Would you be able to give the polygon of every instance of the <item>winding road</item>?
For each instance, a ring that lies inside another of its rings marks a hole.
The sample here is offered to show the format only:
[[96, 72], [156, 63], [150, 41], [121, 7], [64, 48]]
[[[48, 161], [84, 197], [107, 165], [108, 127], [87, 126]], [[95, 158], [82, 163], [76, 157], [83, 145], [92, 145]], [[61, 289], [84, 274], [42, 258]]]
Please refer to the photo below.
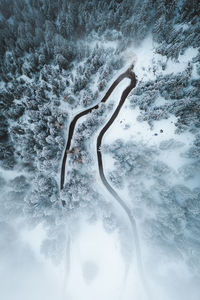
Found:
[[[62, 160], [61, 171], [60, 189], [62, 190], [64, 186], [65, 176], [65, 172], [67, 157], [68, 153], [70, 149], [71, 143], [72, 140], [75, 127], [76, 124], [79, 119], [84, 116], [90, 113], [94, 110], [99, 108], [99, 104], [105, 102], [106, 102], [109, 97], [118, 84], [125, 78], [130, 78], [130, 72], [133, 66], [132, 66], [129, 68], [116, 79], [108, 90], [105, 95], [100, 102], [100, 103], [92, 107], [85, 110], [86, 111], [81, 112], [75, 116], [73, 120], [71, 121], [68, 132], [68, 136], [67, 143], [65, 149], [64, 155]], [[64, 207], [65, 204], [66, 203], [62, 203]], [[121, 108], [120, 106], [119, 110]]]
[[[137, 262], [138, 271], [145, 291], [148, 298], [150, 298], [150, 293], [149, 293], [143, 270], [139, 240], [136, 223], [134, 216], [126, 204], [108, 182], [104, 174], [103, 164], [101, 152], [101, 146], [103, 137], [106, 132], [112, 124], [118, 115], [127, 97], [131, 91], [136, 85], [137, 82], [135, 74], [132, 70], [134, 65], [132, 65], [115, 80], [99, 104], [96, 105], [76, 115], [70, 124], [69, 129], [68, 138], [62, 162], [61, 173], [60, 189], [62, 190], [64, 186], [65, 176], [65, 169], [67, 158], [68, 151], [70, 150], [71, 143], [76, 123], [81, 117], [91, 113], [94, 109], [98, 109], [100, 103], [107, 100], [115, 88], [124, 78], [128, 78], [131, 80], [129, 85], [123, 92], [119, 103], [117, 107], [109, 120], [98, 135], [96, 147], [98, 163], [99, 172], [101, 180], [103, 184], [108, 191], [114, 198], [126, 214], [129, 220], [132, 230], [135, 243]], [[65, 206], [65, 201], [62, 201], [62, 205]]]

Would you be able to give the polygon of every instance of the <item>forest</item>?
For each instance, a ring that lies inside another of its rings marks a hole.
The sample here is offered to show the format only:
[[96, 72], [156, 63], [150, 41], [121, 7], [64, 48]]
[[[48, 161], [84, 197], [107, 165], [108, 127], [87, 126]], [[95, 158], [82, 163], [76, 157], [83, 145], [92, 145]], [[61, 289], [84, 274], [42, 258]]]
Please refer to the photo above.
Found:
[[[62, 159], [67, 139], [67, 134], [70, 122], [76, 114], [99, 103], [114, 80], [127, 64], [126, 51], [145, 50], [144, 43], [150, 36], [153, 45], [151, 66], [143, 64], [139, 71], [149, 76], [137, 74], [137, 60], [135, 71], [137, 84], [128, 97], [126, 108], [133, 117], [136, 110], [139, 112], [134, 124], [145, 124], [157, 142], [153, 144], [144, 139], [135, 140], [131, 136], [127, 141], [122, 135], [105, 142], [100, 150], [102, 154], [113, 162], [112, 168], [106, 167], [105, 172], [108, 181], [116, 191], [128, 194], [130, 204], [140, 228], [141, 239], [151, 249], [156, 249], [162, 259], [169, 257], [182, 261], [199, 283], [200, 277], [200, 240], [199, 236], [200, 220], [200, 84], [200, 6], [198, 0], [113, 0], [109, 1], [87, 0], [0, 0], [0, 209], [0, 231], [4, 231], [7, 226], [11, 226], [21, 220], [33, 229], [42, 223], [48, 235], [40, 247], [43, 254], [58, 263], [63, 259], [66, 239], [66, 219], [76, 217], [86, 212], [91, 220], [100, 218], [108, 232], [117, 228], [120, 219], [108, 203], [96, 177], [97, 169], [95, 151], [92, 146], [97, 134], [108, 120], [116, 104], [115, 96], [107, 103], [101, 103], [98, 108], [79, 121], [76, 127], [67, 163], [66, 180], [63, 190], [60, 192], [60, 176]], [[164, 122], [174, 123], [174, 134], [160, 140], [167, 130], [161, 127], [155, 132], [156, 124], [169, 124]], [[123, 130], [132, 134], [135, 129], [128, 121]], [[173, 164], [178, 154], [180, 162], [177, 168]], [[173, 157], [172, 164], [167, 157], [171, 152]], [[3, 242], [0, 238], [0, 250], [3, 246]], [[186, 299], [178, 296], [174, 300]], [[186, 61], [181, 65], [182, 56]], [[180, 71], [175, 68], [181, 64]], [[63, 210], [62, 201], [66, 203]]]

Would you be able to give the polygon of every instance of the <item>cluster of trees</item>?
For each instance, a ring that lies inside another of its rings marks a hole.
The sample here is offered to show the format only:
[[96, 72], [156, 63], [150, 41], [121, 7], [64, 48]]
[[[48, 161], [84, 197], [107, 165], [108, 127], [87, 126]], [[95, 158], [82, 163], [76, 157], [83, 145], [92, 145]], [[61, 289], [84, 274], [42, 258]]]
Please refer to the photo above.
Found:
[[191, 163], [184, 164], [180, 169], [179, 171], [181, 176], [186, 180], [190, 179], [195, 180], [196, 177], [198, 181], [200, 170], [200, 136], [198, 132], [197, 133], [194, 138], [193, 144], [192, 145], [188, 150], [188, 151], [181, 155], [184, 157], [189, 159], [192, 160]]
[[[107, 85], [108, 81], [112, 79], [113, 72], [119, 69], [123, 66], [123, 60], [113, 47], [106, 48], [98, 43], [92, 49], [87, 46], [87, 50], [84, 59], [83, 54], [79, 63], [74, 64], [73, 75], [69, 73], [68, 80], [68, 88], [66, 92], [66, 100], [73, 108], [79, 105], [86, 107], [90, 106], [94, 103], [96, 103], [101, 93]], [[99, 83], [93, 87], [95, 80]]]
[[94, 179], [92, 175], [92, 174], [74, 168], [70, 171], [68, 171], [68, 175], [69, 180], [67, 181], [61, 194], [61, 200], [65, 201], [67, 210], [73, 210], [77, 208], [91, 206], [89, 205], [94, 206], [94, 203], [96, 203], [100, 197], [98, 192], [96, 191], [95, 190]]
[[[80, 120], [76, 127], [73, 138], [71, 148], [68, 153], [68, 165], [79, 170], [83, 167], [85, 169], [90, 166], [94, 163], [93, 158], [91, 154], [91, 149], [88, 149], [88, 142], [93, 136], [105, 123], [105, 121], [110, 110], [112, 110], [113, 104], [111, 103], [106, 105], [105, 103], [100, 103], [99, 108], [91, 112], [84, 121]], [[95, 147], [93, 150], [95, 151]], [[81, 182], [81, 177], [80, 180]]]
[[[132, 109], [139, 105], [140, 111], [139, 121], [147, 121], [152, 127], [154, 120], [167, 119], [173, 113], [177, 118], [176, 124], [178, 133], [187, 130], [194, 132], [200, 128], [200, 124], [199, 115], [200, 111], [199, 96], [200, 96], [199, 89], [199, 79], [194, 79], [192, 76], [192, 71], [196, 66], [192, 66], [190, 62], [184, 71], [177, 74], [159, 75], [156, 79], [145, 82], [140, 82], [133, 92], [130, 101]], [[158, 97], [162, 97], [163, 104], [156, 105], [156, 100]]]
[[0, 205], [0, 218], [1, 222], [8, 222], [12, 221], [21, 216], [22, 216], [24, 208], [24, 200], [26, 196], [29, 192], [31, 185], [31, 183], [30, 183], [25, 175], [19, 175], [11, 179], [7, 178], [5, 178], [5, 176], [2, 171], [0, 175], [0, 188], [1, 192]]
[[[103, 148], [104, 153], [110, 154], [114, 160], [114, 169], [109, 174], [109, 179], [115, 188], [123, 188], [124, 183], [128, 184], [129, 195], [132, 202], [133, 212], [140, 223], [142, 223], [143, 237], [151, 244], [154, 249], [157, 245], [162, 251], [162, 255], [177, 257], [177, 259], [185, 258], [186, 262], [193, 270], [197, 275], [200, 265], [198, 254], [200, 247], [198, 232], [199, 228], [198, 219], [200, 207], [200, 188], [192, 188], [185, 184], [185, 180], [190, 180], [196, 176], [198, 179], [200, 170], [199, 157], [200, 150], [199, 135], [197, 135], [191, 148], [184, 153], [184, 157], [189, 158], [187, 165], [183, 165], [177, 172], [162, 161], [157, 159], [160, 151], [175, 150], [184, 146], [184, 144], [172, 139], [160, 142], [159, 148], [155, 147], [151, 147], [141, 142], [125, 142], [122, 140], [117, 140], [110, 145], [105, 145]], [[194, 173], [188, 176], [187, 168], [191, 168]], [[190, 253], [191, 249], [195, 250]]]
[[[55, 57], [62, 67], [67, 68], [69, 64], [73, 59], [76, 52], [73, 46], [76, 39], [82, 39], [94, 32], [101, 36], [105, 34], [106, 38], [111, 40], [115, 37], [123, 44], [127, 45], [130, 40], [140, 42], [152, 30], [154, 39], [158, 42], [162, 44], [158, 51], [166, 52], [168, 56], [177, 56], [177, 52], [182, 51], [190, 44], [198, 48], [199, 36], [199, 9], [198, 0], [183, 0], [175, 1], [157, 0], [135, 1], [130, 0], [124, 1], [99, 1], [95, 0], [85, 1], [59, 0], [54, 3], [50, 0], [24, 1], [26, 0], [14, 1], [2, 0], [0, 6], [2, 15], [0, 24], [1, 36], [1, 56], [8, 50], [14, 51], [16, 56], [20, 57], [25, 52], [35, 53], [36, 48], [42, 50], [40, 60], [47, 61]], [[191, 23], [195, 30], [186, 29], [174, 30], [174, 25], [184, 23], [184, 22]]]
[[[4, 198], [0, 205], [2, 209], [2, 220], [5, 214], [12, 219], [25, 213], [32, 224], [45, 223], [49, 229], [49, 238], [44, 244], [43, 250], [47, 254], [53, 251], [52, 245], [60, 249], [61, 242], [60, 238], [61, 203], [59, 195], [59, 181], [55, 180], [60, 172], [60, 164], [66, 140], [68, 115], [70, 110], [78, 106], [87, 107], [97, 102], [112, 76], [113, 72], [122, 67], [123, 62], [118, 52], [113, 48], [97, 44], [91, 47], [84, 41], [73, 39], [73, 28], [70, 34], [66, 33], [65, 23], [60, 30], [60, 6], [58, 10], [58, 16], [55, 15], [55, 7], [51, 1], [36, 1], [30, 1], [29, 6], [24, 0], [16, 2], [1, 1], [2, 14], [0, 25], [2, 43], [1, 52], [1, 76], [2, 80], [0, 88], [1, 97], [0, 104], [1, 109], [0, 118], [0, 166], [6, 169], [14, 169], [25, 174], [19, 179], [26, 182], [23, 192], [10, 187], [10, 183], [1, 178], [0, 185], [1, 192], [6, 185], [9, 192], [5, 191]], [[74, 148], [80, 147], [80, 151], [75, 155], [70, 156], [73, 165], [91, 162], [90, 156], [86, 148], [86, 144], [81, 142], [84, 133], [91, 135], [101, 124], [105, 108], [103, 104], [100, 109], [92, 114], [84, 125], [87, 130], [78, 128], [74, 144]], [[79, 176], [79, 182], [89, 190], [91, 186], [88, 177]], [[48, 15], [43, 15], [40, 9], [49, 10]], [[77, 202], [82, 203], [82, 198], [77, 193]], [[92, 193], [90, 198], [91, 202], [97, 197]], [[100, 82], [97, 86], [93, 89], [94, 82]], [[73, 14], [70, 10], [68, 13], [71, 17]], [[67, 3], [73, 8], [73, 3]], [[45, 4], [47, 8], [42, 8]]]
[[[5, 219], [6, 214], [8, 221], [24, 214], [32, 224], [45, 223], [49, 231], [48, 238], [42, 247], [45, 254], [51, 256], [55, 259], [61, 258], [62, 243], [65, 241], [64, 236], [61, 209], [62, 211], [61, 200], [59, 194], [59, 181], [55, 180], [60, 172], [60, 164], [66, 140], [68, 116], [70, 109], [79, 105], [87, 107], [98, 101], [100, 91], [95, 85], [96, 93], [92, 88], [95, 72], [100, 80], [105, 81], [103, 88], [107, 85], [114, 71], [122, 66], [122, 61], [112, 48], [103, 48], [98, 45], [94, 48], [85, 47], [85, 51], [74, 59], [73, 64], [66, 69], [56, 59], [49, 62], [43, 55], [41, 51], [35, 54], [27, 53], [23, 56], [17, 57], [11, 52], [7, 51], [4, 57], [3, 64], [4, 73], [1, 88], [1, 150], [1, 166], [6, 169], [15, 169], [26, 173], [19, 179], [26, 182], [23, 192], [13, 188], [3, 193], [3, 199], [0, 204], [2, 213], [1, 219]], [[100, 126], [105, 116], [105, 104], [98, 110], [92, 113], [85, 123], [78, 128], [74, 142], [74, 148], [80, 147], [80, 151], [70, 157], [74, 167], [80, 167], [80, 163], [87, 163], [92, 161], [86, 147], [86, 142], [81, 143], [87, 130], [89, 137]], [[91, 201], [93, 206], [97, 195], [91, 190], [91, 183], [88, 176], [79, 175], [77, 180], [82, 187], [81, 192], [85, 189], [89, 193], [84, 203], [80, 192], [76, 194], [77, 198], [76, 203], [82, 207]], [[9, 187], [10, 183], [2, 179], [0, 186], [1, 192], [5, 186]], [[66, 191], [68, 196], [72, 188], [67, 181]], [[86, 77], [86, 85], [79, 84]], [[106, 58], [111, 58], [106, 63]]]
[[166, 169], [162, 162], [156, 162], [156, 165], [152, 165], [152, 161], [155, 161], [158, 152], [156, 148], [147, 146], [145, 143], [139, 142], [135, 142], [131, 141], [125, 143], [122, 139], [117, 139], [113, 144], [102, 147], [103, 153], [110, 153], [115, 162], [114, 163], [115, 167], [113, 171], [109, 172], [109, 178], [114, 186], [120, 188], [118, 187], [123, 187], [124, 182], [126, 182], [131, 178], [138, 178], [141, 176], [143, 176], [144, 168], [146, 168], [145, 174], [150, 178], [152, 175], [152, 169], [157, 167], [161, 171], [163, 169], [162, 173], [164, 173]]
[[182, 259], [182, 257], [191, 268], [193, 273], [198, 274], [200, 265], [198, 254], [200, 248], [198, 232], [199, 228], [198, 215], [199, 217], [200, 189], [198, 188], [192, 189], [180, 184], [181, 185], [171, 185], [164, 181], [162, 181], [159, 186], [157, 183], [150, 189], [144, 189], [140, 196], [145, 203], [147, 198], [148, 200], [147, 205], [150, 210], [153, 206], [154, 218], [147, 217], [144, 225], [145, 231], [144, 233], [150, 242], [151, 241], [154, 245], [159, 245], [163, 249], [166, 256], [176, 255], [177, 259]]
[[26, 215], [30, 216], [32, 222], [36, 224], [42, 222], [48, 224], [55, 224], [57, 218], [60, 213], [59, 196], [59, 187], [56, 180], [51, 174], [47, 175], [41, 172], [37, 172], [32, 180], [31, 187], [25, 198], [25, 204], [24, 208]]
[[[56, 164], [61, 157], [64, 144], [64, 135], [63, 131], [65, 122], [68, 115], [59, 108], [60, 102], [54, 97], [50, 98], [50, 94], [48, 94], [43, 86], [43, 81], [37, 84], [33, 82], [26, 91], [30, 95], [22, 95], [22, 99], [19, 99], [20, 104], [23, 108], [24, 112], [22, 116], [18, 115], [18, 117], [15, 121], [11, 123], [9, 130], [11, 139], [15, 146], [15, 156], [19, 162], [23, 163], [23, 166], [28, 168], [28, 170], [44, 169], [47, 170], [57, 171], [58, 167]], [[11, 107], [10, 112], [12, 109], [12, 115], [16, 113], [15, 107]]]

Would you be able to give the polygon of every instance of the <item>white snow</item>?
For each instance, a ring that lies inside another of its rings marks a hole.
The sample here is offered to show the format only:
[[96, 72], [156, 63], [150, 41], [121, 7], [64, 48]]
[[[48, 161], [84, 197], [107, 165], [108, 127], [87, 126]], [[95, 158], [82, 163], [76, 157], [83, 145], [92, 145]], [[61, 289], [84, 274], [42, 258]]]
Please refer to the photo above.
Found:
[[198, 50], [197, 48], [189, 47], [184, 53], [183, 55], [179, 55], [178, 60], [176, 62], [170, 58], [167, 62], [167, 67], [165, 71], [163, 71], [163, 73], [164, 75], [169, 74], [171, 73], [176, 74], [179, 72], [183, 72], [186, 68], [188, 64], [188, 62], [191, 62], [193, 57], [194, 57], [198, 54]]
[[26, 173], [26, 172], [19, 171], [18, 169], [7, 170], [0, 167], [0, 174], [3, 174], [3, 178], [6, 180], [11, 180], [18, 176], [24, 175], [25, 177]]
[[0, 90], [4, 90], [5, 86], [5, 83], [2, 79], [0, 82]]
[[[198, 53], [198, 49], [191, 47], [187, 48], [183, 55], [179, 55], [178, 60], [171, 59], [171, 58], [167, 59], [166, 57], [159, 54], [155, 52], [155, 48], [157, 45], [153, 40], [150, 34], [142, 43], [138, 48], [132, 46], [123, 53], [123, 55], [127, 63], [127, 64], [131, 64], [133, 61], [135, 66], [134, 69], [135, 72], [139, 81], [146, 81], [156, 79], [157, 76], [163, 74], [163, 75], [172, 74], [170, 73], [176, 74], [185, 70], [189, 62], [191, 62], [193, 57], [195, 57]], [[162, 63], [166, 63], [166, 69], [162, 71]]]
[[183, 31], [189, 29], [189, 25], [186, 23], [180, 23], [182, 24], [178, 24], [174, 25], [174, 29], [178, 31], [178, 30], [183, 29]]
[[123, 55], [128, 65], [134, 62], [135, 68], [134, 66], [134, 70], [139, 80], [144, 80], [142, 81], [148, 80], [154, 78], [154, 75], [152, 67], [152, 62], [154, 55], [153, 49], [154, 49], [153, 41], [151, 35], [149, 35], [142, 43], [138, 48], [132, 47], [125, 51]]
[[30, 83], [34, 81], [34, 79], [32, 79], [27, 76], [23, 74], [24, 75], [19, 76], [18, 79], [18, 80], [23, 79], [25, 82]]

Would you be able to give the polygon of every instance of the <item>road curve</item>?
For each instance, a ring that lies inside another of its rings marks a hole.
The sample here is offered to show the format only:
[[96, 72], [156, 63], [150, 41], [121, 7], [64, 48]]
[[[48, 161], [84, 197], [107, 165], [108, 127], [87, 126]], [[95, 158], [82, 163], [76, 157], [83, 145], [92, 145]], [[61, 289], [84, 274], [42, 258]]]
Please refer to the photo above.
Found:
[[[105, 95], [100, 102], [100, 103], [92, 107], [85, 110], [86, 111], [81, 112], [75, 116], [73, 120], [71, 121], [68, 132], [68, 137], [67, 142], [64, 153], [62, 161], [61, 169], [61, 173], [60, 188], [62, 190], [64, 186], [65, 178], [65, 171], [67, 158], [68, 152], [70, 149], [72, 139], [76, 123], [82, 117], [90, 113], [94, 110], [99, 108], [99, 104], [104, 102], [107, 100], [115, 88], [123, 79], [127, 77], [130, 78], [130, 76], [129, 74], [132, 67], [132, 66], [129, 68], [116, 79], [108, 90]], [[62, 203], [63, 207], [65, 204], [64, 200]]]
[[126, 77], [127, 77], [131, 79], [131, 81], [129, 85], [123, 92], [119, 103], [113, 114], [107, 123], [103, 128], [99, 134], [97, 140], [96, 148], [98, 161], [99, 172], [102, 182], [111, 195], [112, 195], [127, 215], [130, 222], [134, 237], [135, 243], [137, 260], [138, 270], [146, 292], [147, 296], [150, 297], [149, 293], [143, 270], [141, 255], [139, 239], [135, 219], [133, 215], [130, 210], [126, 204], [111, 186], [108, 182], [104, 174], [102, 158], [101, 151], [101, 146], [103, 137], [106, 132], [112, 124], [118, 115], [120, 110], [124, 103], [128, 95], [131, 91], [136, 85], [136, 77], [134, 71], [133, 73], [130, 67], [126, 72]]
[[[105, 95], [99, 103], [92, 107], [87, 109], [84, 111], [77, 114], [71, 122], [69, 127], [67, 143], [65, 149], [64, 155], [62, 160], [61, 173], [60, 189], [62, 190], [64, 186], [65, 178], [65, 170], [67, 158], [68, 151], [70, 150], [71, 143], [76, 123], [81, 117], [86, 115], [94, 110], [99, 108], [99, 104], [106, 101], [109, 97], [117, 85], [125, 78], [129, 78], [131, 81], [129, 85], [123, 92], [119, 103], [113, 114], [109, 120], [98, 135], [96, 147], [98, 163], [99, 172], [102, 182], [111, 195], [112, 195], [127, 215], [132, 228], [133, 236], [135, 243], [138, 271], [144, 287], [146, 294], [149, 300], [151, 298], [145, 278], [143, 270], [141, 255], [139, 239], [135, 219], [132, 213], [126, 204], [111, 186], [106, 179], [103, 168], [102, 156], [100, 150], [102, 142], [103, 137], [106, 132], [112, 124], [118, 115], [127, 97], [131, 91], [137, 84], [135, 73], [131, 70], [133, 69], [133, 64], [129, 68], [116, 79], [108, 90]], [[62, 201], [62, 205], [65, 206], [65, 201]]]

